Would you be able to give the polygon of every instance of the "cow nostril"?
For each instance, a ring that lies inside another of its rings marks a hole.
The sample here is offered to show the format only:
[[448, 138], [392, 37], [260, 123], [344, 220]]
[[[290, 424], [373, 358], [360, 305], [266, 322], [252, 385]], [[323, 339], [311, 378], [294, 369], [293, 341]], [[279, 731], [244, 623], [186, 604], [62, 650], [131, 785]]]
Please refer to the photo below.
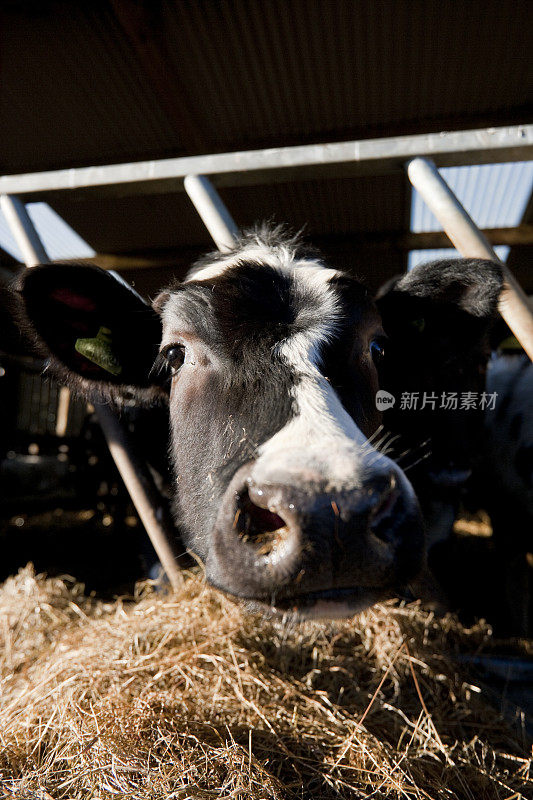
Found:
[[373, 533], [379, 538], [388, 542], [393, 534], [397, 522], [396, 518], [400, 512], [400, 493], [397, 487], [397, 480], [395, 474], [391, 473], [389, 475], [383, 476], [377, 485], [373, 487], [374, 501], [371, 505], [370, 520], [370, 527]]
[[257, 546], [259, 555], [269, 555], [282, 540], [287, 529], [285, 520], [275, 512], [257, 505], [252, 501], [246, 489], [239, 496], [237, 509], [234, 520], [234, 527], [244, 541], [248, 541]]

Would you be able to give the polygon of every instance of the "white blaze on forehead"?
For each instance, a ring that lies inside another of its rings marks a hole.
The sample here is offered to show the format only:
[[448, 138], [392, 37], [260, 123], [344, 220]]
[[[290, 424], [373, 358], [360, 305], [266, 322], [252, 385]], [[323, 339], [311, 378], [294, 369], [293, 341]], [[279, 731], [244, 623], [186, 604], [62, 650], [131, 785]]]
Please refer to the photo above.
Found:
[[238, 249], [227, 254], [220, 254], [215, 263], [197, 268], [187, 277], [185, 282], [206, 280], [216, 278], [224, 274], [227, 270], [245, 263], [258, 263], [284, 272], [304, 268], [314, 268], [323, 272], [334, 274], [336, 270], [326, 270], [319, 259], [307, 258], [297, 258], [294, 247], [287, 244], [279, 244], [271, 245], [254, 238]]
[[344, 408], [336, 392], [319, 369], [321, 348], [334, 334], [339, 312], [335, 290], [327, 283], [336, 271], [313, 266], [305, 268], [294, 275], [294, 294], [302, 298], [302, 304], [305, 314], [305, 297], [313, 297], [316, 303], [313, 313], [314, 319], [305, 330], [290, 337], [279, 346], [278, 353], [291, 369], [296, 382], [292, 391], [296, 414], [286, 426], [260, 447], [252, 478], [259, 482], [276, 480], [276, 476], [305, 475], [312, 481], [324, 481], [333, 488], [352, 486], [360, 480], [362, 468], [362, 450], [370, 451], [370, 446], [365, 436]]
[[340, 312], [336, 293], [329, 280], [338, 273], [317, 264], [308, 264], [292, 272], [294, 297], [301, 299], [302, 316], [306, 314], [306, 299], [311, 310], [304, 330], [290, 337], [279, 346], [278, 352], [291, 369], [296, 382], [292, 392], [296, 415], [276, 434], [259, 448], [258, 456], [251, 478], [259, 483], [293, 479], [324, 482], [328, 489], [352, 488], [361, 482], [370, 457], [375, 466], [382, 461], [384, 468], [391, 466], [389, 459], [374, 450], [361, 430], [344, 408], [338, 395], [319, 368], [322, 348], [334, 335]]
[[362, 485], [370, 469], [377, 472], [394, 470], [403, 490], [410, 498], [414, 499], [413, 489], [404, 474], [396, 468], [392, 461], [374, 448], [343, 406], [337, 394], [328, 381], [313, 364], [310, 354], [318, 352], [317, 343], [308, 342], [308, 349], [299, 353], [295, 337], [282, 346], [281, 351], [293, 368], [298, 381], [292, 391], [295, 405], [295, 416], [276, 434], [258, 449], [258, 457], [253, 469], [251, 479], [259, 484], [282, 483], [301, 485], [307, 483], [322, 483], [326, 491], [352, 490]]
[[[184, 283], [201, 281], [221, 277], [227, 270], [249, 264], [260, 264], [293, 278], [292, 293], [295, 299], [302, 302], [303, 314], [310, 311], [308, 335], [315, 338], [318, 343], [329, 338], [333, 332], [332, 323], [337, 311], [336, 298], [329, 284], [330, 280], [339, 274], [337, 270], [325, 267], [319, 259], [309, 258], [296, 258], [294, 246], [282, 244], [270, 245], [254, 239], [239, 249], [225, 256], [221, 254], [214, 264], [198, 268], [187, 277]], [[179, 317], [179, 305], [172, 296], [162, 309], [163, 328], [176, 327], [176, 317]], [[308, 322], [299, 318], [298, 322]]]
[[259, 482], [277, 480], [276, 475], [298, 475], [307, 476], [310, 482], [324, 482], [332, 488], [339, 489], [357, 484], [361, 478], [362, 462], [362, 448], [369, 448], [367, 439], [343, 407], [336, 393], [328, 382], [317, 370], [315, 375], [308, 374], [301, 377], [293, 392], [297, 414], [276, 434], [259, 448], [257, 461], [253, 471], [253, 479]]

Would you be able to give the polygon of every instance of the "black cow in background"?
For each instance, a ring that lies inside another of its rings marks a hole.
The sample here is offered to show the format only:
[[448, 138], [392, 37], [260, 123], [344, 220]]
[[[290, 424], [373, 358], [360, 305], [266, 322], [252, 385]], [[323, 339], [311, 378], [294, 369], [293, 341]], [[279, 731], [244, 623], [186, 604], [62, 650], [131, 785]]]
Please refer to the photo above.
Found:
[[501, 289], [501, 273], [496, 263], [474, 259], [457, 259], [420, 265], [408, 274], [394, 278], [378, 292], [377, 302], [389, 337], [389, 357], [383, 364], [382, 383], [398, 400], [383, 417], [387, 429], [401, 436], [402, 446], [410, 448], [415, 462], [411, 474], [425, 515], [429, 548], [446, 536], [455, 517], [460, 496], [483, 447], [485, 410], [491, 401], [486, 390], [486, 369], [490, 354], [489, 334], [496, 317], [495, 311]]
[[[26, 271], [19, 287], [25, 327], [56, 374], [86, 396], [110, 398], [120, 406], [127, 397], [140, 404], [169, 403], [175, 518], [185, 544], [205, 562], [208, 581], [258, 607], [296, 611], [305, 616], [332, 616], [350, 614], [380, 599], [402, 593], [424, 568], [424, 534], [417, 495], [422, 507], [429, 510], [435, 490], [453, 492], [469, 465], [481, 425], [480, 409], [403, 408], [400, 397], [419, 392], [440, 400], [441, 393], [481, 392], [488, 353], [488, 331], [495, 317], [503, 278], [496, 263], [480, 260], [443, 261], [419, 267], [383, 288], [375, 303], [361, 282], [330, 268], [280, 229], [254, 230], [241, 238], [230, 253], [209, 255], [195, 266], [186, 280], [159, 294], [152, 308], [127, 286], [99, 268], [51, 265]], [[394, 407], [384, 414], [391, 436], [383, 440], [380, 404], [384, 391], [395, 396]], [[402, 469], [427, 454], [427, 458], [411, 468], [411, 482]]]
[[495, 352], [489, 363], [487, 373], [487, 391], [496, 397], [495, 406], [485, 413], [482, 446], [474, 465], [473, 476], [467, 487], [467, 501], [472, 508], [481, 507], [488, 512], [492, 525], [494, 546], [500, 573], [496, 591], [500, 596], [500, 605], [504, 616], [499, 625], [507, 633], [522, 636], [533, 635], [533, 564], [532, 560], [533, 548], [533, 364], [525, 353], [517, 346], [513, 352]]
[[[421, 461], [411, 473], [424, 513], [430, 564], [448, 586], [453, 586], [452, 596], [459, 608], [476, 584], [481, 597], [488, 595], [484, 586], [490, 582], [493, 600], [486, 609], [498, 630], [508, 635], [531, 635], [533, 619], [532, 592], [533, 512], [533, 365], [502, 319], [498, 316], [490, 328], [490, 357], [487, 362], [487, 335], [477, 337], [478, 347], [468, 345], [477, 338], [466, 336], [464, 353], [460, 350], [466, 327], [459, 322], [446, 329], [444, 319], [425, 313], [421, 302], [416, 309], [406, 300], [406, 320], [412, 320], [411, 346], [387, 363], [389, 387], [407, 386], [421, 397], [431, 387], [448, 398], [452, 387], [455, 395], [468, 395], [471, 390], [480, 401], [462, 409], [460, 400], [447, 403], [452, 407], [435, 410], [429, 404], [425, 414], [419, 410], [401, 414], [395, 409], [385, 414], [385, 424], [419, 446], [424, 434], [431, 443], [431, 453], [420, 452]], [[491, 545], [492, 559], [472, 566], [473, 551], [467, 560], [477, 575], [461, 573], [463, 554], [452, 537], [452, 529], [461, 505], [468, 511], [475, 512], [481, 509], [489, 513], [493, 533]], [[421, 352], [424, 364], [430, 363], [429, 352], [433, 353], [438, 370], [431, 378], [418, 362]], [[391, 285], [401, 286], [409, 283], [413, 276], [399, 276], [380, 291], [388, 293]], [[459, 362], [454, 365], [445, 356], [446, 350], [458, 354]], [[456, 585], [462, 581], [471, 587], [464, 590]], [[456, 581], [449, 580], [452, 573], [456, 574]]]

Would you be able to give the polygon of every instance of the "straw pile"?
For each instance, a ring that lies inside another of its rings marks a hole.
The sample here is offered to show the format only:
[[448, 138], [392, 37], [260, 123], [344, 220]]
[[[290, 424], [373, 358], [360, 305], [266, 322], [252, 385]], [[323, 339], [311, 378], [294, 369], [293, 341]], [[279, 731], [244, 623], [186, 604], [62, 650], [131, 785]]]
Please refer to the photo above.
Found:
[[514, 736], [471, 681], [452, 667], [451, 652], [480, 650], [491, 638], [483, 624], [467, 631], [451, 618], [439, 620], [417, 607], [381, 606], [346, 622], [297, 624], [251, 616], [217, 592], [208, 589], [199, 575], [188, 575], [180, 595], [164, 596], [145, 586], [136, 598], [108, 603], [84, 596], [82, 587], [69, 580], [46, 579], [27, 568], [0, 587], [0, 780], [4, 798], [174, 798], [255, 800], [305, 798], [465, 798], [481, 800], [533, 797], [533, 776], [524, 743]]

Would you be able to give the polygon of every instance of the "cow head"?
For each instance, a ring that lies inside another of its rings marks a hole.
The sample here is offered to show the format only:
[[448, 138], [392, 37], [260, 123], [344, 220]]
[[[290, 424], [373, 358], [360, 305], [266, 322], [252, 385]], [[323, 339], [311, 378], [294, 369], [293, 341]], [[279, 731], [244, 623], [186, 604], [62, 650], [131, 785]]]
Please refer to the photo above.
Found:
[[[318, 258], [303, 253], [297, 242], [275, 230], [245, 235], [228, 254], [212, 254], [197, 264], [183, 283], [177, 283], [159, 295], [150, 309], [132, 290], [106, 272], [93, 268], [52, 265], [27, 271], [21, 286], [27, 324], [54, 366], [88, 395], [133, 396], [139, 400], [165, 395], [169, 402], [176, 519], [186, 545], [203, 560], [210, 583], [251, 602], [310, 615], [334, 616], [355, 611], [398, 592], [417, 574], [425, 558], [422, 522], [414, 490], [402, 470], [374, 444], [382, 420], [375, 401], [387, 344], [381, 317], [366, 288], [349, 276], [326, 267]], [[457, 305], [457, 296], [451, 296], [450, 307]], [[482, 291], [482, 266], [478, 282]]]
[[384, 363], [381, 376], [382, 384], [398, 401], [385, 415], [384, 422], [388, 429], [401, 436], [401, 447], [411, 451], [414, 460], [428, 456], [428, 460], [411, 474], [419, 495], [429, 493], [433, 498], [451, 496], [469, 477], [473, 455], [479, 451], [484, 407], [490, 400], [483, 398], [486, 368], [490, 352], [489, 332], [497, 314], [498, 301], [502, 287], [502, 274], [498, 263], [476, 259], [451, 259], [418, 266], [410, 272], [389, 281], [379, 292], [376, 300], [389, 340], [388, 357]]

